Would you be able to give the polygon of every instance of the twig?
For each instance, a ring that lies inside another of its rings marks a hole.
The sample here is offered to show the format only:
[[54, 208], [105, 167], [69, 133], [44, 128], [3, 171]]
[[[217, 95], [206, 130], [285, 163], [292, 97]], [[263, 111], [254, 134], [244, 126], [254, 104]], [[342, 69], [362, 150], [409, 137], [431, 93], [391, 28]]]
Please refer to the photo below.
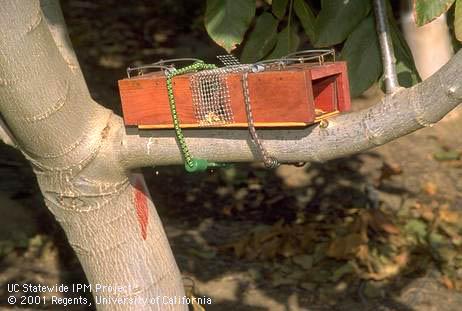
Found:
[[384, 75], [385, 90], [387, 94], [394, 93], [399, 87], [399, 83], [397, 78], [396, 67], [396, 61], [394, 53], [393, 46], [389, 30], [386, 8], [385, 5], [384, 0], [375, 0], [373, 1], [376, 20], [376, 26], [380, 45]]

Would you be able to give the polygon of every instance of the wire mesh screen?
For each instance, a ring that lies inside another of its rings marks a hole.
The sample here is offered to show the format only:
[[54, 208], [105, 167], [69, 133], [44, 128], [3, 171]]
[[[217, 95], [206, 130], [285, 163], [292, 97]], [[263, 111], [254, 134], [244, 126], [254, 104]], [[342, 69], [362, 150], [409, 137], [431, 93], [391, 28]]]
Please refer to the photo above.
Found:
[[234, 122], [233, 114], [230, 102], [230, 97], [227, 79], [228, 74], [248, 71], [251, 66], [240, 64], [237, 58], [232, 55], [221, 55], [216, 57], [222, 62], [225, 67], [197, 72], [190, 77], [190, 84], [192, 92], [194, 109], [196, 119], [200, 126], [214, 126], [226, 124]]
[[217, 56], [218, 60], [223, 63], [224, 66], [236, 66], [240, 65], [240, 63], [238, 59], [234, 56], [229, 54], [225, 55], [221, 55]]
[[192, 75], [190, 79], [190, 84], [192, 92], [194, 110], [196, 119], [200, 126], [212, 126], [221, 125], [233, 122], [233, 114], [230, 103], [230, 97], [227, 82], [226, 70], [218, 69], [201, 71]]

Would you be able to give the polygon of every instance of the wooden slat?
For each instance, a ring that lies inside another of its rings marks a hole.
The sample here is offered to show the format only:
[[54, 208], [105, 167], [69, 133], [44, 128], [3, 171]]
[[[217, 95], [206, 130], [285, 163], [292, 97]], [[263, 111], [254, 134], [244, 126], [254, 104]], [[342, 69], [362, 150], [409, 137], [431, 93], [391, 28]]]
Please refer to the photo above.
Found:
[[[156, 74], [157, 75], [146, 76], [142, 78], [136, 78], [120, 80], [119, 83], [124, 120], [126, 125], [154, 124], [161, 125], [172, 125], [172, 119], [168, 99], [166, 84], [166, 80], [164, 75]], [[177, 109], [180, 120], [185, 123], [196, 123], [194, 115], [191, 91], [189, 85], [189, 75], [175, 77], [173, 80], [175, 98], [178, 109]]]
[[[311, 89], [310, 77], [303, 71], [279, 71], [277, 72], [265, 72], [253, 74], [249, 74], [248, 78], [251, 106], [255, 122], [259, 124], [264, 123], [272, 123], [276, 124], [285, 123], [309, 123], [313, 121], [315, 117], [314, 112], [307, 103], [313, 101]], [[242, 74], [234, 74], [229, 76], [228, 81], [229, 90], [231, 98], [231, 105], [234, 116], [235, 123], [240, 123], [247, 124], [242, 84]]]
[[[255, 123], [254, 126], [261, 128], [284, 127], [305, 127], [314, 123], [317, 123], [323, 120], [331, 117], [340, 113], [340, 111], [334, 111], [332, 112], [326, 113], [320, 116], [316, 117], [314, 121], [309, 123], [301, 122], [269, 123], [271, 122], [259, 123]], [[140, 129], [171, 129], [170, 125], [166, 126], [160, 125], [141, 125], [137, 127]], [[226, 128], [247, 128], [249, 123], [233, 123], [231, 124], [224, 124], [219, 127]], [[190, 129], [192, 128], [197, 129], [198, 127], [196, 123], [192, 124], [181, 124], [181, 127], [185, 129]]]
[[344, 69], [344, 65], [343, 67], [344, 62], [332, 62], [330, 63], [325, 63], [324, 65], [311, 67], [311, 76], [312, 80], [314, 80], [322, 78], [328, 76], [332, 76], [341, 73]]
[[351, 100], [350, 95], [349, 82], [347, 72], [347, 66], [346, 62], [339, 62], [339, 66], [343, 67], [342, 68], [340, 75], [340, 77], [337, 81], [338, 88], [338, 107], [339, 111], [343, 112], [348, 111], [351, 109]]

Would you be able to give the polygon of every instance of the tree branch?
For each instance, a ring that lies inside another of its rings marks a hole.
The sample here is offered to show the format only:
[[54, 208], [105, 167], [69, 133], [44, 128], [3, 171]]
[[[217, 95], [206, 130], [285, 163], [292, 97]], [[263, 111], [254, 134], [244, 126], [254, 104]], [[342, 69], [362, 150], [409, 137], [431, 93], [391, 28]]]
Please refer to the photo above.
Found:
[[[344, 156], [378, 146], [412, 132], [422, 127], [433, 125], [462, 101], [462, 50], [450, 62], [429, 79], [409, 89], [401, 89], [393, 94], [385, 96], [379, 103], [368, 109], [353, 113], [342, 114], [331, 119], [327, 128], [314, 125], [303, 129], [279, 130], [258, 130], [263, 142], [269, 153], [284, 162], [313, 161], [323, 161]], [[167, 130], [147, 131], [139, 131], [140, 135], [126, 135], [121, 124], [122, 129], [114, 144], [114, 149], [119, 155], [119, 160], [126, 169], [144, 166], [169, 165], [182, 163], [181, 155], [172, 131]], [[194, 156], [218, 162], [241, 162], [259, 160], [247, 130], [239, 130], [223, 129], [219, 130], [201, 129], [199, 130], [184, 130], [187, 142], [191, 152]]]
[[384, 74], [384, 80], [386, 93], [390, 94], [394, 92], [399, 88], [399, 84], [396, 71], [396, 61], [392, 42], [391, 37], [389, 31], [387, 12], [385, 5], [384, 0], [373, 0], [377, 31], [381, 50], [382, 63]]

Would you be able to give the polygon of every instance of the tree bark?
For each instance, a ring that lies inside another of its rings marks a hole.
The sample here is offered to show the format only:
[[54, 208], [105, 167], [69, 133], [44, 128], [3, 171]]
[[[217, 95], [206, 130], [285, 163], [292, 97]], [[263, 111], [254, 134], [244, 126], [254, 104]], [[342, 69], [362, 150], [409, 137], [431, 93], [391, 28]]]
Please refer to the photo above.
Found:
[[[4, 0], [0, 9], [0, 112], [18, 147], [31, 162], [46, 203], [64, 229], [71, 245], [75, 251], [91, 284], [131, 286], [131, 291], [112, 296], [132, 298], [136, 297], [183, 296], [184, 292], [180, 275], [161, 224], [141, 176], [131, 170], [144, 166], [175, 164], [183, 162], [172, 131], [159, 131], [143, 132], [143, 136], [127, 135], [121, 118], [91, 100], [67, 38], [63, 22], [56, 22], [49, 6], [45, 8], [47, 19], [41, 12], [38, 1]], [[403, 89], [386, 97], [372, 108], [359, 112], [341, 115], [331, 119], [327, 128], [313, 126], [298, 130], [262, 130], [258, 132], [270, 154], [283, 161], [322, 161], [358, 152], [385, 143], [422, 127], [432, 125], [462, 101], [462, 52], [459, 52], [443, 69], [426, 81], [410, 89]], [[192, 153], [196, 156], [220, 162], [238, 162], [259, 160], [246, 130], [207, 130], [184, 130]], [[99, 304], [98, 310], [185, 310], [186, 306], [181, 304], [165, 305]], [[45, 22], [58, 25], [55, 30]], [[95, 296], [108, 294], [92, 292]]]
[[[145, 298], [185, 296], [181, 278], [161, 223], [144, 184], [142, 176], [134, 174], [120, 166], [116, 156], [111, 149], [114, 136], [120, 126], [120, 118], [91, 99], [79, 69], [74, 63], [61, 28], [53, 38], [37, 1], [3, 1], [0, 11], [0, 111], [7, 127], [12, 132], [18, 147], [31, 162], [46, 203], [49, 208], [63, 228], [71, 245], [78, 257], [89, 281], [93, 286], [97, 284], [126, 286], [128, 290], [119, 293], [92, 292], [99, 302], [98, 297]], [[121, 304], [98, 304], [98, 310], [186, 310], [187, 306], [183, 304], [134, 304], [127, 301]]]

